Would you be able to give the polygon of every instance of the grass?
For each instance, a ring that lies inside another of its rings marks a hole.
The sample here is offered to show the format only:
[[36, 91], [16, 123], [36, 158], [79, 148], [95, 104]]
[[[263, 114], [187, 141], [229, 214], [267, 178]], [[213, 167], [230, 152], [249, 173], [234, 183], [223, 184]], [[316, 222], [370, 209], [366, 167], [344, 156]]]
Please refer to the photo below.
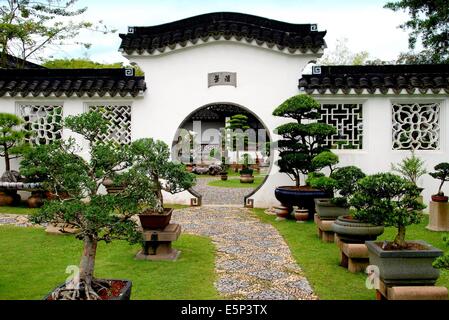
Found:
[[[264, 213], [264, 209], [254, 209], [255, 213], [262, 221], [272, 224], [282, 235], [289, 246], [294, 258], [302, 269], [320, 299], [327, 300], [366, 300], [375, 299], [375, 294], [374, 290], [370, 290], [365, 287], [366, 276], [364, 273], [352, 274], [345, 269], [339, 266], [339, 250], [334, 243], [324, 243], [319, 240], [316, 234], [316, 225], [312, 222], [307, 222], [303, 224], [299, 224], [292, 220], [280, 221], [275, 221], [275, 216], [268, 215]], [[447, 251], [449, 250], [442, 240], [444, 234], [436, 232], [428, 231], [425, 227], [428, 222], [427, 216], [422, 223], [418, 225], [411, 226], [407, 228], [407, 239], [414, 240], [424, 240], [438, 248]], [[442, 269], [437, 285], [449, 287], [449, 271]], [[392, 240], [395, 235], [395, 228], [386, 228], [385, 233], [378, 239], [383, 240]]]
[[254, 183], [251, 184], [247, 183], [240, 183], [240, 179], [238, 178], [227, 178], [229, 179], [225, 181], [219, 180], [215, 180], [208, 182], [209, 187], [210, 186], [226, 188], [257, 188], [264, 181], [265, 177], [266, 176], [255, 176]]
[[[110, 244], [100, 243], [98, 249], [96, 263], [96, 277], [126, 279], [133, 280], [132, 299], [136, 300], [169, 299], [175, 300], [184, 299], [220, 299], [213, 283], [215, 279], [214, 269], [215, 249], [209, 238], [183, 234], [178, 241], [174, 242], [174, 247], [182, 251], [180, 258], [175, 262], [155, 262], [134, 260], [134, 256], [139, 249], [138, 245], [131, 246], [125, 241], [116, 241]], [[23, 228], [4, 226], [0, 228], [0, 300], [28, 300], [41, 299], [58, 285], [64, 282], [69, 275], [64, 273], [68, 265], [78, 265], [80, 256], [82, 252], [82, 242], [71, 236], [65, 236], [47, 235], [41, 228]]]
[[21, 205], [12, 207], [8, 206], [1, 206], [0, 209], [0, 214], [9, 214], [24, 215], [28, 215], [36, 213], [38, 210], [39, 209], [29, 208], [27, 207], [26, 203], [22, 203]]

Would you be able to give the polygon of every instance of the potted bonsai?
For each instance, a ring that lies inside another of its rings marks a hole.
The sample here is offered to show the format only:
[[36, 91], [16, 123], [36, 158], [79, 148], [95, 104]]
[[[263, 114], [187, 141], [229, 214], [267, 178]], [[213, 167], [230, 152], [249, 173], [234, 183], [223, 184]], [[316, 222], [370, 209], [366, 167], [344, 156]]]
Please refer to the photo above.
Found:
[[408, 225], [420, 223], [422, 218], [422, 210], [426, 207], [418, 201], [419, 190], [414, 184], [399, 176], [391, 173], [381, 173], [366, 177], [359, 181], [359, 188], [351, 200], [351, 204], [357, 209], [355, 215], [357, 219], [379, 225], [396, 227], [397, 231], [394, 241], [386, 241], [382, 242], [370, 241], [365, 242], [368, 249], [370, 264], [378, 266], [381, 280], [388, 285], [434, 285], [439, 275], [439, 271], [432, 266], [434, 259], [442, 255], [442, 251], [423, 241], [406, 241], [406, 229]]
[[164, 229], [169, 223], [172, 215], [173, 209], [169, 208], [164, 208], [163, 191], [173, 194], [187, 190], [194, 185], [195, 179], [194, 174], [187, 172], [182, 163], [175, 163], [169, 160], [170, 152], [168, 145], [161, 141], [148, 138], [144, 138], [132, 142], [130, 148], [136, 159], [136, 165], [132, 167], [142, 175], [147, 177], [150, 181], [152, 185], [145, 191], [153, 196], [156, 200], [153, 206], [150, 202], [148, 206], [142, 208], [142, 212], [138, 215], [143, 229], [151, 229], [149, 230]]
[[341, 216], [348, 216], [350, 207], [349, 203], [349, 199], [356, 190], [357, 182], [366, 176], [357, 166], [345, 166], [337, 169], [331, 173], [329, 177], [322, 176], [320, 177], [312, 177], [309, 181], [311, 186], [318, 189], [327, 190], [335, 195], [336, 192], [340, 195], [329, 199], [315, 199], [315, 205], [316, 211], [320, 218], [320, 219], [325, 220], [327, 219], [334, 220]]
[[319, 162], [319, 167], [312, 160], [322, 152], [329, 151], [325, 142], [326, 137], [336, 133], [336, 129], [332, 126], [327, 124], [312, 122], [309, 120], [314, 120], [319, 118], [319, 114], [320, 104], [310, 96], [306, 95], [297, 95], [287, 100], [274, 110], [273, 115], [275, 116], [291, 118], [296, 121], [279, 126], [276, 130], [275, 133], [283, 137], [278, 143], [279, 154], [280, 158], [277, 163], [280, 169], [280, 172], [285, 173], [295, 182], [295, 186], [281, 186], [276, 188], [275, 193], [276, 198], [284, 207], [291, 208], [295, 206], [309, 210], [309, 218], [312, 219], [314, 214], [314, 198], [328, 198], [332, 196], [328, 191], [316, 189], [305, 184], [301, 185], [301, 176], [310, 174], [328, 166], [328, 163]]
[[252, 159], [250, 155], [249, 154], [245, 154], [242, 156], [243, 160], [243, 168], [240, 172], [240, 183], [252, 183], [254, 182], [254, 178], [253, 174], [254, 170], [250, 168], [250, 164], [252, 161]]
[[[133, 160], [130, 148], [110, 142], [93, 143], [97, 134], [106, 132], [107, 124], [99, 112], [91, 112], [68, 117], [64, 120], [65, 127], [80, 135], [89, 142], [89, 160], [85, 160], [74, 153], [81, 148], [72, 137], [66, 141], [61, 140], [51, 144], [35, 146], [32, 159], [26, 158], [21, 163], [21, 172], [26, 176], [32, 176], [40, 172], [48, 172], [47, 177], [43, 183], [47, 190], [65, 190], [67, 197], [63, 199], [59, 197], [51, 201], [46, 201], [38, 213], [31, 218], [34, 223], [50, 223], [54, 221], [63, 221], [75, 226], [80, 231], [75, 237], [82, 241], [84, 247], [77, 276], [63, 284], [50, 293], [45, 299], [50, 300], [121, 300], [130, 298], [132, 282], [127, 280], [107, 279], [98, 279], [93, 276], [98, 243], [102, 241], [109, 243], [115, 239], [123, 239], [135, 243], [141, 242], [141, 232], [132, 218], [139, 213], [142, 206], [155, 204], [155, 200], [152, 193], [146, 192], [152, 185], [152, 181], [132, 168]], [[115, 172], [121, 172], [128, 169], [125, 174], [120, 175], [122, 182], [126, 182], [127, 188], [122, 192], [114, 194], [102, 194], [99, 190], [103, 180]]]
[[449, 181], [449, 163], [444, 162], [446, 163], [441, 163], [435, 166], [434, 168], [435, 172], [429, 173], [432, 177], [441, 181], [438, 190], [437, 194], [431, 196], [432, 201], [437, 202], [448, 202], [448, 197], [443, 193], [442, 188], [445, 182]]
[[[22, 119], [13, 114], [5, 113], [0, 113], [0, 156], [4, 158], [5, 172], [2, 176], [1, 182], [17, 182], [18, 174], [15, 172], [11, 171], [11, 160], [14, 159], [19, 158], [26, 148], [25, 139], [29, 133], [19, 127], [24, 123]], [[0, 206], [6, 206], [21, 202], [20, 201], [20, 196], [18, 195], [16, 190], [8, 190], [0, 190]]]
[[250, 129], [250, 126], [248, 124], [248, 116], [241, 114], [237, 114], [232, 116], [227, 122], [225, 129], [230, 135], [230, 140], [231, 150], [235, 151], [236, 153], [237, 164], [234, 167], [235, 172], [238, 172], [239, 168], [240, 167], [238, 163], [240, 159], [240, 151], [244, 151], [247, 146], [248, 142], [248, 137], [245, 133], [246, 130]]

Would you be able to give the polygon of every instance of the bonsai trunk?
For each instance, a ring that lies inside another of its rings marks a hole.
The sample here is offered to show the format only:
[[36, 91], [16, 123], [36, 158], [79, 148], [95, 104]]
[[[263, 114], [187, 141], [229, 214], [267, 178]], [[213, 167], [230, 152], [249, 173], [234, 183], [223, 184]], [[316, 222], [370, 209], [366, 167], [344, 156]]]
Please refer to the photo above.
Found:
[[[442, 188], [444, 184], [445, 180], [442, 180], [438, 190], [438, 195], [441, 195], [442, 193]], [[5, 160], [6, 158], [6, 152], [5, 154]]]
[[4, 151], [5, 166], [5, 170], [6, 172], [10, 171], [10, 158], [8, 150], [6, 145], [7, 144], [3, 145]]
[[86, 286], [88, 288], [92, 286], [93, 277], [95, 262], [97, 246], [97, 241], [94, 237], [90, 236], [85, 236], [84, 241], [84, 249], [80, 264], [80, 282], [84, 283]]
[[406, 247], [405, 237], [406, 233], [406, 227], [403, 225], [399, 225], [398, 228], [398, 232], [395, 238], [394, 243], [394, 244], [400, 248], [402, 248]]

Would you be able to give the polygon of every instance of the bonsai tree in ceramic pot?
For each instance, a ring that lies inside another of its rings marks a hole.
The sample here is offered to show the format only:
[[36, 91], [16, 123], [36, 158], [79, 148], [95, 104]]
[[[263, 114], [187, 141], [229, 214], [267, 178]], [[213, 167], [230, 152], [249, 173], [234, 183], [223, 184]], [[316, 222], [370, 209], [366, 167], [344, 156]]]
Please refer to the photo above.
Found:
[[135, 164], [132, 168], [149, 179], [151, 183], [150, 187], [145, 191], [152, 195], [156, 200], [154, 205], [150, 203], [147, 207], [142, 207], [142, 211], [139, 215], [141, 224], [144, 229], [163, 229], [169, 224], [173, 209], [164, 208], [163, 191], [175, 194], [186, 190], [193, 186], [195, 182], [195, 175], [186, 171], [183, 163], [175, 163], [169, 160], [170, 152], [168, 145], [161, 141], [150, 138], [144, 138], [132, 142], [130, 148], [132, 153], [135, 158]]
[[254, 182], [254, 178], [253, 174], [254, 170], [250, 168], [250, 163], [252, 163], [252, 157], [248, 154], [247, 153], [242, 155], [243, 161], [243, 167], [241, 171], [240, 172], [240, 183], [252, 183]]
[[286, 207], [291, 208], [294, 206], [309, 209], [309, 218], [313, 218], [314, 210], [314, 198], [328, 198], [332, 195], [324, 190], [315, 189], [305, 184], [302, 184], [302, 175], [306, 176], [311, 173], [318, 171], [324, 167], [328, 166], [328, 163], [319, 162], [319, 166], [313, 162], [314, 158], [321, 153], [329, 150], [325, 143], [325, 139], [329, 136], [336, 133], [336, 129], [332, 125], [325, 124], [311, 121], [319, 118], [319, 114], [320, 104], [310, 96], [306, 95], [298, 95], [288, 99], [274, 110], [273, 115], [276, 116], [290, 118], [296, 121], [284, 124], [278, 127], [275, 132], [283, 138], [277, 142], [280, 158], [277, 163], [282, 173], [286, 173], [294, 182], [295, 186], [283, 186], [276, 188], [275, 193], [276, 198]]
[[[72, 279], [54, 290], [47, 298], [51, 300], [68, 299], [74, 300], [129, 299], [131, 288], [131, 282], [126, 280], [97, 279], [93, 276], [98, 243], [102, 241], [108, 243], [116, 239], [123, 239], [134, 243], [141, 242], [141, 234], [132, 217], [141, 212], [141, 207], [153, 205], [156, 201], [152, 193], [146, 191], [152, 186], [152, 181], [132, 167], [135, 161], [130, 148], [110, 142], [94, 142], [97, 135], [107, 130], [107, 124], [99, 112], [90, 112], [76, 116], [67, 117], [64, 122], [65, 127], [82, 136], [89, 144], [89, 160], [84, 159], [74, 153], [83, 149], [73, 138], [64, 141], [60, 140], [51, 144], [35, 146], [32, 152], [27, 153], [21, 163], [21, 173], [28, 177], [38, 176], [44, 173], [46, 177], [42, 183], [47, 190], [52, 190], [56, 195], [61, 189], [66, 193], [66, 197], [57, 197], [51, 201], [46, 201], [38, 213], [31, 218], [34, 223], [51, 223], [61, 221], [74, 226], [80, 231], [75, 237], [83, 242], [83, 251], [77, 275]], [[128, 170], [120, 175], [121, 183], [125, 183], [127, 187], [121, 192], [113, 194], [102, 194], [100, 190], [103, 180], [117, 172], [122, 172]]]
[[248, 124], [248, 116], [241, 114], [236, 114], [231, 117], [227, 124], [226, 128], [225, 128], [230, 135], [230, 140], [231, 150], [236, 152], [237, 165], [235, 168], [235, 172], [238, 172], [239, 168], [240, 156], [240, 152], [245, 150], [247, 146], [248, 142], [248, 137], [245, 133], [246, 130], [250, 129], [250, 126]]
[[420, 224], [422, 217], [422, 210], [426, 207], [418, 201], [419, 190], [414, 184], [399, 176], [391, 173], [381, 173], [366, 177], [359, 181], [359, 188], [352, 198], [351, 203], [357, 210], [354, 216], [360, 220], [378, 225], [391, 226], [398, 230], [393, 241], [376, 242], [372, 241], [366, 241], [369, 253], [370, 263], [379, 267], [381, 280], [388, 284], [434, 284], [440, 273], [432, 265], [435, 258], [442, 255], [442, 251], [431, 246], [423, 241], [406, 241], [406, 226], [414, 224]]
[[449, 181], [449, 163], [444, 162], [439, 164], [434, 167], [435, 172], [429, 173], [433, 178], [440, 180], [440, 183], [437, 194], [433, 195], [432, 196], [432, 201], [437, 202], [448, 202], [448, 197], [443, 193], [442, 188], [445, 182]]
[[[315, 199], [315, 206], [317, 214], [319, 215], [321, 219], [329, 219], [333, 220], [341, 216], [348, 216], [350, 207], [349, 202], [350, 197], [354, 194], [357, 188], [357, 182], [366, 176], [357, 166], [348, 166], [334, 169], [329, 177], [324, 176], [318, 177], [313, 177], [308, 181], [312, 187], [323, 190], [327, 190], [335, 196], [330, 199]], [[338, 192], [338, 196], [334, 195]]]
[[[1, 178], [1, 182], [16, 182], [19, 177], [18, 173], [14, 171], [11, 171], [11, 160], [20, 157], [28, 145], [25, 143], [25, 139], [28, 135], [27, 131], [20, 128], [23, 123], [22, 119], [13, 114], [5, 113], [0, 113], [0, 156], [4, 158], [5, 171]], [[11, 205], [20, 202], [20, 196], [18, 195], [16, 190], [0, 190], [0, 205]]]

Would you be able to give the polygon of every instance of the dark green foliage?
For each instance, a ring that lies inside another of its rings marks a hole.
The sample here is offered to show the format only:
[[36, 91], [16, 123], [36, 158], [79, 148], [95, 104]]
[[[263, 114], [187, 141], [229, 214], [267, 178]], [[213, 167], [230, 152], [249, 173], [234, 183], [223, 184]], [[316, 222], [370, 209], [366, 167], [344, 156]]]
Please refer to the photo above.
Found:
[[173, 194], [181, 192], [193, 186], [195, 181], [195, 175], [187, 172], [184, 165], [180, 163], [175, 163], [170, 161], [170, 151], [168, 146], [163, 142], [158, 140], [156, 141], [150, 138], [145, 138], [134, 141], [131, 145], [130, 148], [135, 159], [135, 164], [133, 167], [140, 175], [148, 177], [150, 181], [150, 187], [146, 188], [145, 192], [153, 194], [156, 200], [156, 205], [150, 208], [163, 213], [163, 201], [162, 190]]
[[331, 175], [334, 170], [334, 166], [339, 162], [338, 156], [333, 153], [329, 151], [324, 151], [319, 154], [312, 159], [312, 166], [316, 168], [322, 168], [329, 167], [331, 173]]
[[[445, 269], [449, 270], [449, 253], [446, 253], [446, 254], [436, 259], [433, 264], [434, 267], [440, 269]], [[449, 236], [445, 235], [447, 236], [443, 237], [443, 241], [449, 246]]]
[[429, 173], [432, 177], [441, 181], [438, 191], [437, 195], [444, 195], [444, 192], [442, 192], [442, 188], [445, 182], [449, 181], [449, 163], [440, 163], [434, 167], [435, 172]]
[[[302, 123], [303, 120], [314, 120], [319, 118], [319, 114], [320, 104], [311, 97], [306, 95], [297, 95], [287, 100], [274, 110], [273, 115], [283, 117], [287, 117], [296, 120], [296, 122], [287, 123], [276, 128], [275, 133], [279, 135], [283, 138], [277, 142], [277, 146], [280, 152], [280, 159], [277, 163], [281, 172], [288, 174], [295, 182], [298, 188], [300, 185], [300, 174], [306, 175], [319, 170], [327, 166], [331, 167], [339, 160], [329, 150], [325, 145], [325, 140], [329, 135], [337, 133], [335, 128], [330, 125], [314, 122]], [[323, 152], [329, 152], [324, 155], [315, 158]]]
[[424, 48], [424, 54], [419, 54], [419, 59], [414, 62], [435, 63], [449, 63], [449, 4], [447, 0], [434, 0], [430, 1], [424, 0], [398, 0], [400, 1], [389, 2], [383, 7], [396, 11], [402, 10], [407, 11], [410, 17], [408, 21], [399, 26], [400, 28], [412, 31], [409, 35], [409, 47], [411, 50], [415, 49], [419, 38]]
[[394, 244], [400, 247], [405, 247], [405, 238], [406, 226], [420, 223], [422, 218], [422, 210], [426, 207], [417, 200], [420, 193], [416, 185], [397, 175], [389, 173], [380, 173], [363, 178], [358, 183], [358, 189], [350, 200], [350, 204], [357, 209], [353, 216], [359, 220], [377, 225], [392, 226], [396, 227], [398, 231]]
[[27, 149], [27, 145], [25, 143], [25, 139], [28, 135], [27, 131], [20, 128], [23, 123], [23, 120], [13, 114], [5, 113], [0, 113], [0, 156], [5, 158], [5, 167], [6, 171], [10, 171], [10, 160], [18, 157]]

